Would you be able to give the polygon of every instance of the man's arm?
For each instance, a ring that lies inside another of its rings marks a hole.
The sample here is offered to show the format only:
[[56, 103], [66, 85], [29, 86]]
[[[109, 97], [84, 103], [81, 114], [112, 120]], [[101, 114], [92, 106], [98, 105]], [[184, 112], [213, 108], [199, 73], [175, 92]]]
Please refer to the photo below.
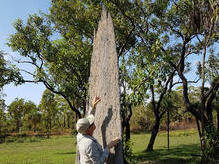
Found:
[[89, 106], [88, 115], [92, 114], [95, 115], [95, 113], [96, 105], [102, 100], [100, 98], [96, 96], [93, 100], [92, 104], [93, 105]]
[[88, 155], [94, 164], [103, 164], [106, 159], [108, 158], [109, 154], [109, 149], [110, 149], [117, 145], [121, 140], [118, 138], [116, 138], [116, 139], [110, 142], [104, 150], [103, 151], [101, 145], [99, 149], [98, 147], [98, 143], [94, 142], [91, 142], [93, 143], [89, 146], [91, 147], [88, 147]]

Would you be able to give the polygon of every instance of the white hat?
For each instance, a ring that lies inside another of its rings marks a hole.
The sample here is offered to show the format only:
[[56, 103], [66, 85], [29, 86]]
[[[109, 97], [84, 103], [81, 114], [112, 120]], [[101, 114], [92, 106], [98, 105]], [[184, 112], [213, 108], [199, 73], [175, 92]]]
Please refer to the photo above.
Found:
[[86, 117], [88, 118], [83, 118], [78, 120], [76, 124], [76, 129], [78, 132], [83, 134], [89, 127], [91, 125], [94, 123], [94, 116], [91, 114]]
[[89, 128], [90, 124], [87, 118], [81, 118], [83, 119], [79, 119], [76, 124], [76, 129], [79, 133], [83, 133]]

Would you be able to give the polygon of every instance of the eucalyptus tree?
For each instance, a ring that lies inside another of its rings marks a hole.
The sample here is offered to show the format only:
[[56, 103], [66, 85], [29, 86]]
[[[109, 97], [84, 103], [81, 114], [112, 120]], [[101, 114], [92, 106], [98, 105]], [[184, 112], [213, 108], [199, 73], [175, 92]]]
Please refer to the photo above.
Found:
[[18, 132], [19, 132], [19, 131], [23, 124], [23, 120], [25, 111], [24, 109], [25, 103], [24, 99], [20, 99], [16, 98], [9, 106], [7, 111], [8, 111], [12, 123], [12, 127], [13, 131]]
[[42, 118], [42, 114], [39, 109], [38, 107], [34, 106], [33, 106], [32, 110], [30, 112], [27, 117], [28, 124], [27, 124], [30, 130], [34, 132], [39, 131], [42, 124], [43, 119]]
[[[39, 114], [38, 116], [39, 112], [38, 109], [34, 102], [30, 101], [26, 101], [24, 104], [24, 110], [23, 108], [24, 112], [23, 111], [24, 115], [22, 122], [23, 124], [22, 128], [23, 126], [23, 129], [31, 131], [31, 130], [36, 131], [36, 124], [38, 123], [39, 125], [40, 120], [37, 118], [39, 118]], [[36, 122], [37, 120], [38, 122]]]
[[[161, 104], [165, 95], [172, 87], [172, 82], [174, 77], [176, 73], [176, 70], [171, 68], [168, 63], [169, 58], [168, 55], [164, 54], [159, 46], [168, 44], [169, 40], [167, 36], [162, 35], [162, 27], [156, 24], [156, 15], [158, 11], [162, 14], [168, 6], [168, 2], [158, 3], [151, 3], [148, 1], [135, 1], [134, 5], [140, 12], [141, 16], [139, 20], [129, 17], [134, 24], [136, 29], [134, 33], [138, 41], [135, 45], [125, 57], [125, 63], [129, 78], [126, 82], [129, 90], [132, 94], [130, 95], [130, 99], [136, 104], [140, 103], [144, 103], [150, 99], [152, 106], [154, 114], [155, 120], [154, 125], [152, 129], [151, 138], [147, 147], [147, 151], [152, 151], [155, 140], [158, 133], [161, 120], [166, 111], [164, 108], [161, 108]], [[128, 16], [125, 12], [123, 15]], [[120, 6], [121, 11], [122, 13], [122, 7]]]
[[[18, 60], [14, 59], [19, 63], [23, 65], [20, 66], [25, 68], [24, 64], [29, 65], [25, 71], [23, 68], [20, 69], [21, 72], [26, 73], [26, 79], [22, 80], [25, 82], [34, 82], [32, 83], [42, 82], [46, 87], [48, 89], [56, 93], [61, 95], [65, 98], [72, 110], [76, 112], [80, 117], [80, 113], [76, 107], [72, 105], [71, 100], [72, 97], [79, 93], [73, 89], [77, 88], [78, 81], [75, 82], [75, 78], [80, 78], [80, 71], [78, 77], [73, 76], [76, 75], [73, 71], [77, 71], [74, 69], [82, 69], [82, 66], [78, 67], [76, 63], [80, 64], [81, 56], [78, 55], [74, 57], [76, 47], [70, 46], [67, 42], [65, 45], [65, 40], [63, 39], [53, 41], [49, 38], [53, 35], [53, 30], [50, 23], [43, 17], [37, 16], [36, 14], [29, 17], [26, 25], [24, 25], [22, 21], [18, 19], [15, 23], [14, 26], [17, 32], [11, 36], [9, 45], [14, 51], [18, 51], [22, 58]], [[74, 64], [74, 66], [72, 62], [69, 66], [68, 62], [70, 61], [76, 62]], [[71, 53], [71, 58], [68, 57]]]
[[1, 138], [5, 135], [7, 126], [6, 125], [6, 115], [5, 110], [6, 112], [6, 107], [5, 100], [1, 98], [1, 95], [0, 97], [0, 144], [2, 142]]
[[[196, 0], [192, 1], [185, 0], [167, 1], [157, 1], [152, 1], [154, 2], [144, 1], [135, 1], [135, 5], [138, 5], [141, 12], [143, 21], [136, 26], [138, 30], [135, 33], [139, 41], [135, 46], [136, 50], [131, 57], [132, 59], [136, 56], [136, 60], [132, 63], [136, 63], [136, 74], [141, 78], [137, 78], [136, 82], [133, 81], [133, 84], [141, 88], [145, 78], [145, 88], [149, 88], [153, 94], [153, 88], [160, 85], [156, 85], [165, 81], [165, 77], [163, 81], [159, 78], [163, 76], [170, 78], [169, 84], [169, 88], [174, 85], [179, 84], [183, 84], [183, 93], [186, 109], [187, 111], [191, 112], [202, 126], [202, 134], [199, 132], [201, 138], [207, 142], [213, 139], [210, 149], [214, 148], [218, 141], [217, 134], [213, 130], [208, 130], [208, 126], [212, 127], [212, 110], [211, 105], [216, 96], [215, 95], [218, 89], [218, 70], [217, 65], [210, 64], [211, 75], [214, 73], [215, 75], [208, 79], [211, 86], [205, 91], [206, 77], [210, 72], [206, 70], [206, 61], [207, 53], [210, 47], [214, 48], [218, 41], [218, 37], [216, 34], [218, 27], [217, 3], [211, 0], [207, 1]], [[203, 59], [201, 65], [202, 93], [200, 99], [202, 103], [201, 109], [190, 102], [188, 95], [189, 90], [188, 85], [192, 85], [198, 81], [186, 78], [187, 73], [191, 71], [189, 60], [188, 60], [191, 55], [195, 56], [195, 55], [203, 54]], [[169, 75], [162, 72], [162, 68], [166, 68], [167, 71], [172, 69], [173, 76], [176, 72], [180, 79], [178, 82], [172, 80]], [[122, 12], [122, 6], [118, 5], [122, 13], [127, 16], [130, 20], [135, 20], [128, 17], [127, 13]], [[211, 55], [208, 59], [217, 63], [217, 58], [214, 53], [215, 58], [213, 61]], [[147, 54], [149, 54], [146, 59], [142, 60], [142, 54]], [[204, 150], [209, 150], [202, 144], [203, 155], [205, 154]], [[160, 69], [156, 67], [156, 63], [163, 63], [161, 66], [157, 65]], [[151, 75], [150, 74], [154, 76], [148, 77], [144, 78], [144, 75]], [[155, 104], [159, 106], [159, 99]], [[143, 66], [147, 63], [146, 70]], [[163, 91], [165, 91], [166, 86], [163, 86]], [[142, 30], [139, 27], [147, 27]], [[149, 70], [144, 74], [141, 72]], [[150, 63], [155, 65], [150, 66]], [[134, 96], [137, 96], [136, 91]], [[117, 3], [114, 0], [113, 3]], [[121, 4], [118, 1], [117, 4]], [[209, 134], [214, 134], [213, 136]]]
[[55, 98], [57, 111], [58, 113], [57, 118], [61, 127], [66, 128], [70, 128], [70, 120], [72, 120], [72, 122], [77, 120], [73, 119], [74, 118], [74, 114], [72, 113], [72, 115], [71, 113], [72, 117], [70, 117], [69, 112], [71, 112], [69, 109], [68, 103], [66, 101], [63, 97], [56, 95]]
[[[218, 36], [215, 34], [218, 30], [218, 23], [217, 2], [210, 0], [205, 1], [199, 0], [194, 0], [190, 1], [186, 0], [178, 0], [170, 2], [166, 12], [162, 15], [157, 15], [157, 22], [163, 29], [163, 35], [168, 34], [172, 38], [174, 38], [175, 42], [170, 42], [168, 46], [163, 45], [160, 47], [163, 52], [168, 55], [170, 51], [171, 53], [169, 63], [172, 68], [175, 69], [180, 79], [179, 83], [182, 83], [183, 87], [183, 94], [186, 110], [192, 113], [197, 120], [197, 124], [199, 131], [201, 142], [202, 157], [206, 158], [213, 157], [214, 151], [218, 144], [218, 135], [215, 131], [215, 128], [212, 123], [212, 103], [215, 98], [218, 91], [219, 83], [217, 68], [211, 67], [214, 71], [212, 71], [216, 73], [214, 77], [206, 79], [209, 72], [206, 69], [206, 59], [210, 52], [210, 48], [218, 44]], [[201, 106], [196, 106], [198, 105], [192, 103], [189, 97], [189, 85], [191, 85], [190, 80], [187, 76], [188, 71], [186, 71], [186, 67], [188, 63], [190, 56], [195, 56], [197, 59], [199, 54], [202, 56], [201, 63], [201, 75], [200, 79], [202, 80], [200, 98], [200, 102]], [[208, 88], [205, 87], [207, 83], [211, 86]], [[213, 56], [216, 57], [214, 53]]]
[[[51, 1], [50, 13], [47, 15], [30, 15], [26, 23], [19, 19], [15, 22], [14, 26], [17, 33], [11, 35], [8, 45], [15, 51], [18, 51], [22, 58], [16, 61], [22, 65], [27, 64], [34, 69], [23, 70], [23, 68], [19, 70], [26, 73], [30, 79], [25, 78], [23, 82], [35, 82], [33, 83], [41, 82], [51, 91], [64, 97], [73, 111], [81, 118], [81, 113], [85, 114], [87, 94], [87, 89], [90, 65], [90, 59], [92, 50], [93, 32], [97, 27], [97, 23], [100, 17], [101, 10], [103, 4], [99, 2], [93, 1], [92, 2], [75, 0], [73, 1], [57, 0], [59, 1]], [[104, 2], [109, 12], [113, 13], [115, 29], [117, 33], [117, 47], [120, 55], [131, 46], [132, 46], [135, 41], [135, 37], [131, 36], [133, 27], [130, 27], [130, 22], [128, 21], [117, 12], [115, 6], [113, 6], [108, 2]], [[72, 101], [77, 100], [77, 104]], [[127, 6], [126, 11], [130, 10]]]
[[167, 110], [167, 108], [162, 107], [163, 102], [166, 94], [172, 89], [173, 85], [173, 79], [176, 74], [176, 71], [170, 67], [167, 63], [166, 56], [162, 55], [162, 52], [159, 51], [159, 45], [157, 50], [153, 50], [154, 45], [156, 48], [158, 37], [151, 40], [152, 44], [150, 49], [150, 45], [145, 46], [141, 47], [141, 45], [138, 47], [140, 50], [138, 55], [133, 54], [130, 58], [133, 62], [132, 64], [135, 69], [134, 69], [132, 77], [132, 84], [131, 84], [133, 92], [133, 98], [138, 99], [140, 98], [143, 102], [147, 100], [148, 97], [151, 104], [152, 110], [154, 114], [155, 120], [151, 133], [151, 137], [149, 143], [147, 147], [147, 151], [153, 151], [153, 146], [157, 135], [159, 131], [161, 120]]
[[46, 89], [43, 93], [39, 106], [40, 110], [42, 113], [42, 117], [47, 134], [47, 137], [49, 137], [51, 132], [52, 126], [53, 128], [52, 121], [55, 120], [55, 117], [57, 113], [57, 111], [55, 97], [54, 92], [53, 94], [50, 90]]

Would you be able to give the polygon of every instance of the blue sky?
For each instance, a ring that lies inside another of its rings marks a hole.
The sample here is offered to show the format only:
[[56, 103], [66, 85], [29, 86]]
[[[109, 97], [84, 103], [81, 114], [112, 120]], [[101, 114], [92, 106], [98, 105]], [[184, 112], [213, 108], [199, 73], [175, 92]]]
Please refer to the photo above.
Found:
[[[0, 27], [0, 50], [4, 51], [4, 52], [9, 54], [6, 58], [10, 59], [11, 54], [15, 55], [16, 53], [12, 52], [10, 48], [6, 45], [9, 35], [14, 33], [15, 31], [12, 25], [14, 21], [18, 18], [22, 19], [25, 22], [30, 14], [37, 13], [39, 13], [39, 11], [42, 11], [47, 13], [50, 6], [50, 0], [3, 0], [1, 1], [0, 10], [0, 18], [1, 22]], [[39, 104], [41, 97], [42, 94], [45, 89], [45, 87], [41, 84], [29, 84], [21, 85], [16, 87], [12, 84], [11, 84], [4, 87], [2, 92], [6, 94], [7, 95], [3, 98], [6, 100], [6, 104], [9, 105], [16, 97], [20, 98], [24, 98], [26, 100], [30, 100], [36, 103], [37, 104]]]
[[[5, 58], [10, 60], [10, 56], [15, 55], [16, 55], [16, 53], [11, 51], [11, 49], [6, 45], [8, 37], [15, 32], [15, 31], [12, 25], [14, 21], [18, 18], [22, 19], [25, 23], [30, 14], [39, 13], [40, 10], [45, 13], [48, 13], [48, 9], [50, 6], [50, 0], [3, 0], [1, 1], [0, 10], [0, 18], [1, 22], [0, 27], [0, 50], [3, 50], [4, 52], [10, 54]], [[24, 98], [26, 100], [30, 100], [34, 102], [38, 105], [40, 101], [42, 94], [45, 89], [44, 85], [42, 84], [32, 84], [28, 83], [30, 84], [21, 85], [16, 87], [12, 84], [8, 85], [3, 88], [3, 92], [7, 95], [3, 98], [6, 100], [6, 104], [9, 105], [16, 97], [20, 98]], [[193, 72], [191, 72], [187, 75], [190, 80], [196, 80], [197, 78], [195, 74], [195, 70], [196, 64], [200, 59], [202, 57], [192, 56], [191, 56], [189, 60], [191, 61]], [[217, 44], [215, 48], [218, 53], [218, 49]], [[198, 86], [201, 83], [199, 82]]]

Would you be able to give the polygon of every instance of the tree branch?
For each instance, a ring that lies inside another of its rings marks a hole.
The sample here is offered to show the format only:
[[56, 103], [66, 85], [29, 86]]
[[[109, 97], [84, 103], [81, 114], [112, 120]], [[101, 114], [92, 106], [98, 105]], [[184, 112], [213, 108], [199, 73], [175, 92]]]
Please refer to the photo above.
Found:
[[125, 48], [125, 46], [126, 46], [131, 35], [135, 28], [135, 26], [134, 26], [129, 33], [130, 34], [126, 37], [126, 41], [120, 49], [119, 52], [118, 56], [119, 58], [122, 54]]
[[207, 92], [205, 93], [204, 98], [207, 99], [210, 95], [210, 94], [216, 90], [217, 91], [218, 90], [219, 82], [219, 78], [217, 78], [212, 82], [211, 86]]
[[[197, 82], [201, 79], [200, 78], [195, 81], [187, 81], [187, 83], [199, 83]], [[179, 84], [180, 84], [184, 83], [182, 81], [178, 81], [178, 82], [173, 83], [172, 86]]]
[[165, 95], [168, 88], [168, 86], [170, 82], [173, 78], [175, 74], [176, 70], [174, 70], [170, 75], [168, 79], [165, 84], [165, 86], [161, 94], [160, 95], [157, 105], [158, 111], [161, 105], [161, 103], [163, 99], [164, 95]]

